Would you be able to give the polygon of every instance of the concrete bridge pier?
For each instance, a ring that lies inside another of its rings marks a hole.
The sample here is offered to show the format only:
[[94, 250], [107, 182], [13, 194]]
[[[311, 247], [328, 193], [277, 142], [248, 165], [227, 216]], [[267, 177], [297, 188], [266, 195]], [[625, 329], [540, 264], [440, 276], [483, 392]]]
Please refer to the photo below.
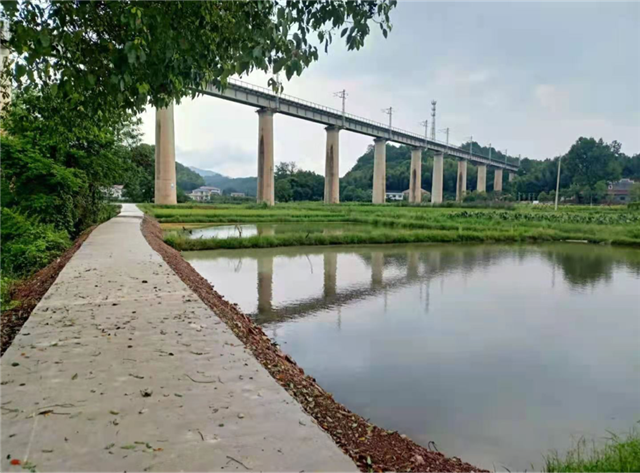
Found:
[[339, 204], [339, 128], [334, 126], [330, 126], [325, 128], [327, 133], [326, 142], [325, 184], [324, 189], [324, 204]]
[[486, 192], [486, 184], [487, 166], [483, 164], [481, 164], [477, 166], [477, 192]]
[[273, 256], [265, 256], [257, 258], [257, 268], [258, 272], [257, 276], [258, 302], [258, 312], [261, 314], [270, 313], [272, 309], [273, 285], [273, 272], [274, 260]]
[[383, 138], [376, 138], [374, 141], [374, 166], [373, 179], [372, 202], [374, 204], [383, 204], [386, 200], [386, 144], [387, 140]]
[[501, 192], [503, 188], [503, 169], [501, 168], [497, 168], [496, 170], [495, 168], [494, 179], [494, 192]]
[[174, 124], [174, 108], [173, 103], [165, 108], [156, 109], [155, 150], [155, 178], [154, 203], [164, 205], [173, 205], [177, 204], [176, 187], [175, 145]]
[[384, 253], [381, 251], [375, 251], [371, 253], [371, 287], [375, 289], [382, 287], [383, 283], [384, 257]]
[[257, 203], [265, 202], [269, 205], [274, 205], [275, 201], [274, 196], [274, 155], [273, 148], [274, 144], [273, 139], [273, 111], [264, 108], [257, 111], [259, 118], [258, 162], [257, 193]]
[[508, 175], [508, 182], [512, 182], [516, 175], [515, 173], [511, 172], [509, 172]]
[[467, 179], [467, 160], [461, 158], [458, 162], [457, 180], [456, 193], [456, 202], [462, 202], [466, 193]]
[[422, 159], [422, 148], [416, 148], [411, 149], [411, 170], [410, 179], [409, 202], [412, 203], [421, 203], [422, 201], [421, 169]]
[[433, 167], [432, 183], [431, 202], [433, 204], [438, 204], [442, 203], [443, 199], [443, 174], [444, 158], [444, 154], [441, 153], [434, 156]]
[[324, 257], [324, 281], [323, 290], [325, 299], [331, 299], [335, 297], [337, 293], [337, 252], [325, 252]]
[[409, 251], [407, 254], [407, 278], [411, 280], [417, 279], [419, 274], [420, 256], [419, 252], [415, 251]]

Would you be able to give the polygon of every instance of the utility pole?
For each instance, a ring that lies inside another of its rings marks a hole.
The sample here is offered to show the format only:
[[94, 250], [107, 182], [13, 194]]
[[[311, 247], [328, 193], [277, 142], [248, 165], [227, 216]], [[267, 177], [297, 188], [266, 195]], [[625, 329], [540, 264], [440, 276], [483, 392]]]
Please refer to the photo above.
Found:
[[470, 136], [469, 138], [470, 142], [469, 149], [470, 157], [472, 157], [472, 152], [473, 140], [473, 136]]
[[420, 125], [424, 126], [425, 132], [425, 147], [428, 143], [428, 120], [423, 121], [425, 122], [420, 122]]
[[431, 139], [435, 141], [436, 133], [436, 100], [432, 100], [431, 105], [432, 105], [432, 109], [431, 116], [432, 118], [431, 123]]
[[392, 134], [392, 123], [393, 107], [389, 107], [388, 109], [382, 109], [383, 112], [389, 115], [389, 137], [391, 140]]
[[505, 149], [505, 163], [507, 163], [508, 155], [508, 149]]
[[561, 172], [561, 160], [562, 156], [559, 156], [558, 160], [557, 179], [556, 187], [555, 200], [555, 211], [559, 210], [558, 209], [559, 193], [560, 178]]
[[450, 128], [448, 127], [440, 130], [441, 132], [445, 132], [446, 136], [446, 153], [444, 154], [448, 154], [449, 139], [450, 133]]
[[346, 119], [345, 115], [346, 107], [346, 98], [348, 95], [344, 89], [341, 91], [333, 93], [335, 94], [333, 95], [342, 99], [342, 127], [345, 128], [346, 126]]
[[492, 149], [492, 145], [493, 144], [489, 143], [489, 159], [491, 162]]
[[280, 75], [278, 72], [276, 75], [277, 88], [276, 99], [276, 110], [280, 110], [280, 98], [282, 87], [281, 89]]

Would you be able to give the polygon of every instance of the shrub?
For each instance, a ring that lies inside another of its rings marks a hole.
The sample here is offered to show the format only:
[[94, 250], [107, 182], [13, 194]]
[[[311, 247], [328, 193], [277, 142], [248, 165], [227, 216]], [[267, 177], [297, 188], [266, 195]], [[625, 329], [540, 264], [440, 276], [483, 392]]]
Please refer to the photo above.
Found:
[[63, 230], [56, 230], [52, 224], [43, 224], [33, 218], [28, 217], [14, 209], [2, 208], [2, 225], [1, 229], [2, 245], [2, 259], [1, 264], [3, 277], [20, 278], [27, 277], [48, 264], [62, 253], [70, 246], [71, 242], [67, 232]]

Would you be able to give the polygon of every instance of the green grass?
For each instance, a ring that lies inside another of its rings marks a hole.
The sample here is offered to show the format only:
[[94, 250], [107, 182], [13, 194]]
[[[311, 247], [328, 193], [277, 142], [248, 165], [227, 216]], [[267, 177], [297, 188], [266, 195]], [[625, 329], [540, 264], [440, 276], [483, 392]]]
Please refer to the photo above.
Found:
[[599, 447], [594, 442], [590, 442], [581, 438], [572, 449], [563, 456], [555, 452], [545, 458], [545, 471], [550, 472], [640, 472], [640, 433], [636, 429], [625, 435], [618, 435], [612, 434], [606, 440], [604, 445]]
[[[595, 243], [640, 247], [640, 213], [628, 211], [623, 207], [568, 207], [556, 212], [546, 207], [516, 206], [512, 209], [480, 209], [392, 205], [376, 206], [369, 204], [324, 205], [320, 203], [278, 204], [270, 208], [254, 204], [242, 205], [193, 205], [163, 206], [143, 205], [143, 210], [166, 224], [203, 223], [300, 223], [300, 229], [283, 234], [221, 239], [214, 238], [193, 240], [178, 232], [167, 232], [166, 241], [179, 250], [315, 245], [438, 242], [529, 242], [579, 240]], [[365, 224], [370, 228], [346, 229], [340, 234], [321, 234], [305, 231], [305, 224], [317, 224], [323, 222]]]

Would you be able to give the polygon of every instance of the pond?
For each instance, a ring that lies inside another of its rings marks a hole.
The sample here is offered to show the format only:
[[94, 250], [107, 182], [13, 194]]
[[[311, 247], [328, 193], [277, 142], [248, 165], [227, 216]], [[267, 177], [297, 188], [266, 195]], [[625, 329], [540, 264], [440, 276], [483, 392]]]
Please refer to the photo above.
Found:
[[543, 455], [552, 449], [567, 450], [578, 437], [601, 438], [607, 430], [625, 432], [640, 420], [640, 251], [578, 244], [556, 244], [535, 246], [398, 245], [351, 247], [306, 247], [248, 250], [224, 250], [184, 253], [185, 258], [227, 298], [260, 323], [266, 332], [338, 401], [382, 427], [397, 430], [424, 445], [433, 440], [440, 451], [488, 469], [530, 470], [543, 467]]
[[304, 233], [307, 234], [315, 233], [332, 234], [340, 234], [348, 230], [349, 232], [370, 231], [372, 227], [368, 225], [348, 222], [308, 222], [303, 224], [297, 223], [273, 223], [231, 224], [222, 224], [209, 226], [190, 230], [188, 234], [189, 238], [195, 239], [202, 238], [216, 238], [223, 239], [235, 237], [249, 237], [257, 235], [268, 236], [279, 234]]

